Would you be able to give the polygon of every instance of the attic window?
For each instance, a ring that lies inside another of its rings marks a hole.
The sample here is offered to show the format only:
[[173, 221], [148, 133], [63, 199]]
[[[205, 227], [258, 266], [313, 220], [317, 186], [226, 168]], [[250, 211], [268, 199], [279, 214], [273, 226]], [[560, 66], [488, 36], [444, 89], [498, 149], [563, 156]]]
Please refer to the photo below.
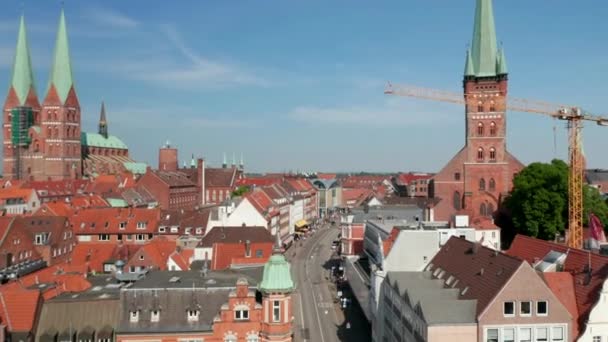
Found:
[[159, 322], [159, 317], [160, 311], [158, 310], [152, 310], [151, 313], [151, 317], [150, 321], [153, 322]]
[[199, 317], [199, 311], [197, 310], [189, 310], [188, 309], [187, 314], [188, 321], [192, 322], [193, 321], [198, 321]]
[[143, 254], [139, 256], [139, 260], [144, 260], [144, 255]]
[[126, 228], [127, 222], [120, 222], [119, 225], [119, 229], [124, 229]]
[[139, 318], [139, 311], [130, 311], [130, 322], [134, 323], [138, 322]]

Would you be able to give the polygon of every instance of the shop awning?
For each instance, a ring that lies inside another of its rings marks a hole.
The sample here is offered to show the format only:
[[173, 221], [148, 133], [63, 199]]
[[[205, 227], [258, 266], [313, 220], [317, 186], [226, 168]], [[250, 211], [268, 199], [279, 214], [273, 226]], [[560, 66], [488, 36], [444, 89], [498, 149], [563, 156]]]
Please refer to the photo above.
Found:
[[295, 224], [296, 228], [301, 228], [309, 225], [309, 222], [307, 220], [301, 219], [302, 220], [298, 220]]

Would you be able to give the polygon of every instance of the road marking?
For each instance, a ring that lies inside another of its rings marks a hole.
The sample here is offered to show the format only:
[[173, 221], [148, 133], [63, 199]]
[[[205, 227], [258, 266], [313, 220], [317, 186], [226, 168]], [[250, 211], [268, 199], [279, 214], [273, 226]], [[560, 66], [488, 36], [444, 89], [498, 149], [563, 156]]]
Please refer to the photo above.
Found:
[[322, 309], [333, 308], [333, 303], [331, 302], [320, 302], [319, 304], [318, 302], [318, 307]]
[[[318, 304], [316, 298], [316, 296], [314, 296], [314, 290], [313, 286], [311, 282], [308, 282], [312, 295], [315, 310], [314, 310], [316, 315], [319, 329], [319, 331], [321, 338], [321, 342], [325, 342], [324, 336], [323, 333], [323, 329], [319, 313], [319, 310], [315, 308], [319, 305]], [[313, 258], [311, 256], [314, 248], [313, 247], [309, 252], [307, 257], [305, 260]], [[308, 279], [308, 268], [306, 268], [306, 275]], [[307, 264], [306, 260], [305, 262], [305, 266]]]
[[[300, 293], [298, 293], [300, 310], [300, 318], [302, 329], [302, 331], [305, 327], [304, 316], [302, 300], [302, 294]], [[306, 339], [303, 335], [301, 340], [306, 341]]]

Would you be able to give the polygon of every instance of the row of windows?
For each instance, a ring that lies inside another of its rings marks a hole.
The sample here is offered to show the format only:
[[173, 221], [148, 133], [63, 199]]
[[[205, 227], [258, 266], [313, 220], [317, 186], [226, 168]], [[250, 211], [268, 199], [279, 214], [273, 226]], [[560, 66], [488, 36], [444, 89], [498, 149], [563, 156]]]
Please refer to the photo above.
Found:
[[[482, 122], [478, 122], [477, 129], [477, 136], [482, 137], [485, 135], [485, 126]], [[493, 137], [497, 135], [497, 127], [495, 122], [491, 122], [489, 126], [489, 136], [491, 136]]]
[[225, 199], [229, 199], [230, 197], [230, 191], [228, 190], [224, 190], [226, 191], [218, 190], [216, 193], [216, 190], [211, 191], [207, 190], [206, 195], [206, 202], [213, 201], [213, 202], [217, 201], [221, 202]]
[[[485, 152], [484, 148], [480, 147], [479, 147], [477, 151], [477, 160], [480, 161], [484, 161], [485, 159]], [[496, 159], [496, 149], [493, 147], [492, 146], [489, 150], [489, 160], [491, 161], [495, 161]]]
[[[79, 128], [75, 126], [66, 126], [64, 132], [64, 136], [67, 138], [80, 138], [80, 135]], [[47, 126], [47, 131], [46, 138], [58, 138], [60, 137], [59, 130], [60, 130], [58, 126]]]
[[[533, 307], [534, 302], [530, 301], [519, 301], [519, 316], [527, 317], [532, 315]], [[504, 302], [503, 309], [503, 313], [505, 317], [515, 317], [515, 312], [516, 302], [512, 301]], [[548, 316], [548, 301], [536, 301], [536, 310], [535, 312], [537, 316]]]
[[485, 333], [486, 337], [485, 342], [516, 342], [514, 341], [522, 342], [561, 342], [565, 341], [565, 328], [562, 326], [542, 326], [540, 327], [523, 327], [517, 328], [513, 327], [503, 328], [492, 328], [486, 329]]
[[127, 150], [119, 149], [98, 148], [93, 147], [89, 147], [89, 153], [94, 155], [115, 156], [127, 156]]

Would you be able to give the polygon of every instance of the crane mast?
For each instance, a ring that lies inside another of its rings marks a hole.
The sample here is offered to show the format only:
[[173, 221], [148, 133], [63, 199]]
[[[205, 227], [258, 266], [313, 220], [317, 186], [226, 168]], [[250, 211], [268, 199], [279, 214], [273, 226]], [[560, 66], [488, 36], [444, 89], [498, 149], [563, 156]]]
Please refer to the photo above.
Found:
[[[569, 143], [569, 166], [568, 189], [568, 222], [569, 234], [567, 242], [569, 247], [582, 249], [583, 245], [583, 190], [584, 162], [582, 150], [582, 135], [583, 121], [590, 121], [602, 126], [608, 126], [608, 117], [604, 117], [585, 113], [579, 108], [575, 106], [562, 105], [526, 99], [508, 98], [506, 110], [539, 114], [562, 120], [568, 121]], [[465, 104], [465, 100], [462, 94], [447, 91], [408, 85], [394, 85], [389, 82], [383, 93], [393, 95], [460, 104]]]

